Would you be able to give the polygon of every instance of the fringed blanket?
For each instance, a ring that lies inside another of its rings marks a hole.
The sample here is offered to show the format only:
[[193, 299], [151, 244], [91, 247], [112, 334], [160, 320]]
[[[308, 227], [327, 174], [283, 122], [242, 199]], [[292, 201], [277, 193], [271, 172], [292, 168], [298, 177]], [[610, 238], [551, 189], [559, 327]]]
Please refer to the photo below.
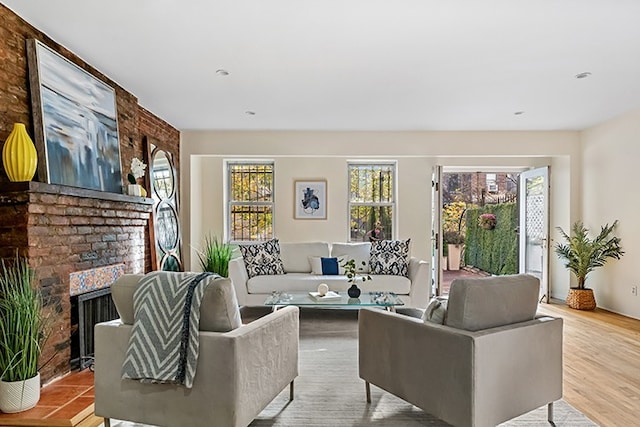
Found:
[[122, 370], [122, 379], [137, 379], [143, 382], [181, 384], [188, 388], [192, 387], [198, 358], [199, 336], [200, 305], [206, 288], [212, 280], [219, 276], [209, 273], [194, 274], [188, 273], [152, 272], [142, 278], [133, 296], [134, 312], [134, 322], [128, 348]]

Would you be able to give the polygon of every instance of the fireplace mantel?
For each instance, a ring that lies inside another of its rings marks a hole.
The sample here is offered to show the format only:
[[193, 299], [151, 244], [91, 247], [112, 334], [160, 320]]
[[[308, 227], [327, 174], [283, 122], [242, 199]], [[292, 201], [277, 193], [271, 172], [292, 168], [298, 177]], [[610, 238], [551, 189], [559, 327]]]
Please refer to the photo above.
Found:
[[[135, 203], [144, 206], [144, 205], [153, 206], [153, 199], [127, 195], [80, 188], [61, 185], [43, 183], [31, 181], [29, 182], [13, 182], [0, 184], [0, 205], [7, 203], [26, 201], [25, 195], [32, 193], [63, 195], [84, 198], [96, 199], [108, 201]], [[151, 207], [147, 208], [142, 208], [143, 211], [151, 212]]]

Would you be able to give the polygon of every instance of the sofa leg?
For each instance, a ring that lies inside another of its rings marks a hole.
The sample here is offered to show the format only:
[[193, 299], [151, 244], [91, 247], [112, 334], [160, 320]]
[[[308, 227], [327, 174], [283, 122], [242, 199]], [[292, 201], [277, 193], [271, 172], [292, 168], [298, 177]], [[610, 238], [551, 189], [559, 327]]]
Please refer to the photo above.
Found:
[[552, 402], [548, 404], [547, 410], [547, 414], [548, 422], [553, 425], [555, 425], [553, 419], [553, 402]]
[[294, 381], [292, 380], [290, 384], [290, 401], [293, 401], [294, 399]]
[[366, 397], [366, 399], [367, 403], [371, 403], [371, 399], [370, 384], [369, 382], [365, 381]]
[[110, 418], [103, 418], [103, 423], [104, 427], [111, 427], [110, 420]]

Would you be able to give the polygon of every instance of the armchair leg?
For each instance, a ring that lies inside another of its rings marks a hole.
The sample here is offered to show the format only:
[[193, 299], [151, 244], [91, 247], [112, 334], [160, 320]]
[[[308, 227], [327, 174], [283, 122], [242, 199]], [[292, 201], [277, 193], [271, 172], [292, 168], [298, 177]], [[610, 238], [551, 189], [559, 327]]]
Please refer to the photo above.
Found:
[[551, 402], [550, 404], [549, 402], [547, 409], [547, 413], [548, 421], [550, 424], [555, 426], [555, 424], [553, 420], [553, 402]]
[[103, 418], [103, 423], [104, 427], [111, 427], [110, 420], [110, 418]]
[[293, 401], [294, 399], [294, 381], [292, 380], [290, 384], [290, 401]]
[[366, 381], [365, 380], [366, 398], [367, 403], [371, 403], [371, 398], [370, 383]]

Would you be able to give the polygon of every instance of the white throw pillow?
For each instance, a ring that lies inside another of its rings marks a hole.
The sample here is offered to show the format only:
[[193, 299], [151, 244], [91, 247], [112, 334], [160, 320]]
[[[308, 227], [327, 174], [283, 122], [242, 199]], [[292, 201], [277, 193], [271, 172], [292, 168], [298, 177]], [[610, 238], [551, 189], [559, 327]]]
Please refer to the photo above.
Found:
[[340, 261], [341, 264], [350, 259], [354, 259], [356, 266], [358, 269], [358, 273], [369, 273], [369, 262], [371, 243], [369, 242], [360, 242], [356, 243], [332, 243], [331, 256], [341, 258], [345, 261]]
[[446, 316], [447, 307], [448, 299], [443, 297], [436, 297], [431, 300], [426, 308], [422, 318], [423, 322], [429, 322], [439, 324], [444, 324]]

